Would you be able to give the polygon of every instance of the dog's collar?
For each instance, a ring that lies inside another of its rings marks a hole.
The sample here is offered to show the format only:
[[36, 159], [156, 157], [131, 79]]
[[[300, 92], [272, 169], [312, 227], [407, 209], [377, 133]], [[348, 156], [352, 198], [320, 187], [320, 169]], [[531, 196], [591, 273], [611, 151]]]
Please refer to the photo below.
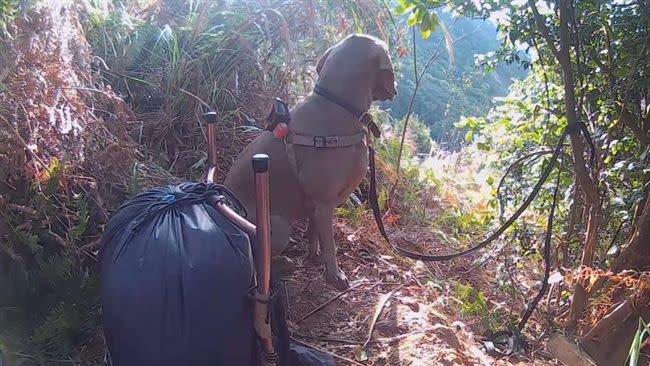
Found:
[[374, 122], [373, 118], [366, 110], [362, 110], [355, 107], [349, 104], [342, 100], [337, 96], [333, 93], [317, 84], [314, 87], [313, 92], [321, 96], [330, 102], [342, 108], [356, 117], [359, 122], [365, 127], [377, 138], [380, 136], [380, 131], [378, 127]]
[[337, 105], [353, 115], [359, 120], [366, 112], [365, 110], [362, 110], [351, 105], [340, 98], [336, 95], [325, 88], [320, 86], [317, 83], [314, 87], [313, 92], [323, 97], [332, 103]]

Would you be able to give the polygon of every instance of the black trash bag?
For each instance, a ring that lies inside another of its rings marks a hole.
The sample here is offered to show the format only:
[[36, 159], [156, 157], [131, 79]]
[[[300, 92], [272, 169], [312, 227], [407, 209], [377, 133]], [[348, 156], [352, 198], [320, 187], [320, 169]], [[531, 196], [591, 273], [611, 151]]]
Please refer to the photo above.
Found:
[[291, 343], [289, 351], [289, 359], [288, 366], [336, 366], [334, 358], [330, 355], [308, 348]]
[[179, 185], [153, 189], [137, 196], [122, 206], [110, 221], [103, 240], [100, 281], [104, 330], [111, 364], [115, 366], [253, 365], [256, 353], [252, 309], [249, 292], [253, 282], [253, 272], [250, 241], [247, 235], [224, 217], [206, 200], [211, 197], [230, 194], [224, 187], [206, 183], [184, 183]]

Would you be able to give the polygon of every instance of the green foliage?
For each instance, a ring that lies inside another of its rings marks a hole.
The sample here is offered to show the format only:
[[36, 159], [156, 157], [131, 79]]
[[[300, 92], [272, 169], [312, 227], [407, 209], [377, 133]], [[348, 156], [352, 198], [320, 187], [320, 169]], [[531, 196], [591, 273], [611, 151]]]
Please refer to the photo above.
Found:
[[[452, 51], [440, 55], [426, 71], [415, 99], [413, 111], [429, 126], [432, 138], [438, 142], [448, 144], [452, 147], [458, 147], [462, 141], [464, 133], [454, 129], [454, 123], [463, 116], [479, 116], [485, 114], [493, 104], [492, 97], [506, 95], [512, 79], [525, 76], [524, 70], [516, 66], [500, 65], [488, 74], [475, 67], [475, 54], [479, 54], [492, 52], [499, 47], [494, 28], [491, 24], [485, 21], [462, 18], [454, 19], [447, 13], [439, 13], [440, 20], [447, 24], [449, 36], [453, 43], [448, 45]], [[399, 119], [405, 115], [415, 84], [411, 57], [403, 59], [402, 76], [398, 85], [398, 96], [390, 105], [392, 115]], [[418, 72], [422, 69], [424, 62], [432, 55], [439, 51], [440, 43], [446, 41], [442, 31], [434, 34], [428, 39], [416, 39], [418, 63]]]
[[[281, 97], [291, 104], [310, 87], [313, 64], [328, 46], [351, 28], [371, 31], [386, 38], [383, 21], [387, 18], [382, 1], [367, 0], [358, 2], [325, 0], [308, 4], [290, 0], [275, 2], [271, 7], [260, 10], [257, 1], [218, 2], [205, 0], [185, 2], [164, 2], [159, 14], [146, 10], [134, 11], [131, 3], [108, 2], [100, 0], [86, 2], [87, 12], [86, 35], [100, 61], [97, 67], [108, 84], [128, 99], [135, 114], [142, 118], [137, 140], [149, 142], [141, 148], [145, 157], [175, 175], [195, 180], [202, 175], [203, 164], [196, 163], [205, 158], [204, 138], [199, 117], [206, 109], [219, 112], [219, 132], [223, 137], [221, 156], [230, 156], [245, 139], [239, 132], [266, 119], [273, 96]], [[220, 170], [227, 171], [228, 165], [226, 159], [220, 162]], [[298, 12], [305, 17], [294, 17]]]
[[464, 285], [459, 282], [456, 282], [454, 288], [456, 297], [462, 302], [461, 311], [463, 315], [483, 316], [487, 316], [488, 312], [488, 305], [484, 293], [475, 289], [470, 285]]
[[[399, 189], [394, 193], [398, 196], [391, 197], [399, 207], [399, 212], [402, 218], [407, 222], [418, 225], [428, 225], [430, 217], [428, 201], [434, 198], [432, 191], [439, 183], [433, 171], [429, 169], [424, 169], [419, 166], [413, 156], [415, 149], [412, 145], [407, 145], [403, 154], [403, 160], [399, 182]], [[384, 172], [390, 177], [394, 173], [390, 167], [395, 166], [401, 138], [397, 136], [388, 136], [374, 143], [377, 155], [377, 159], [383, 162]], [[379, 186], [379, 202], [382, 209], [385, 203], [391, 185], [390, 181]], [[424, 140], [430, 144], [428, 136]], [[396, 130], [400, 128], [398, 122]]]
[[[575, 8], [570, 11], [579, 16], [569, 24], [572, 43], [561, 47], [570, 47], [579, 119], [587, 124], [596, 146], [594, 164], [589, 166], [592, 175], [597, 176], [603, 197], [602, 235], [610, 237], [603, 244], [626, 236], [613, 237], [621, 226], [628, 234], [635, 205], [646, 196], [648, 164], [647, 155], [648, 115], [647, 106], [647, 90], [641, 87], [650, 74], [648, 63], [641, 60], [648, 59], [647, 36], [650, 26], [648, 9], [635, 3], [617, 4], [610, 2], [579, 1], [569, 3]], [[486, 18], [498, 11], [507, 15], [508, 22], [499, 23], [499, 32], [504, 36], [502, 48], [489, 59], [481, 60], [485, 66], [494, 61], [518, 61], [512, 57], [514, 51], [523, 49], [534, 50], [531, 59], [533, 72], [523, 81], [514, 83], [508, 96], [498, 100], [499, 104], [484, 117], [461, 119], [457, 127], [467, 130], [466, 137], [480, 149], [499, 154], [493, 169], [501, 172], [510, 167], [510, 171], [501, 184], [499, 201], [502, 211], [515, 208], [528, 192], [531, 185], [548, 162], [548, 154], [532, 156], [511, 167], [514, 160], [536, 151], [551, 149], [566, 125], [563, 76], [558, 67], [555, 52], [541, 35], [530, 8], [525, 2], [449, 1], [448, 5], [462, 14]], [[582, 215], [580, 198], [577, 202], [572, 192], [576, 186], [575, 177], [568, 158], [564, 158], [561, 184], [571, 188], [559, 208], [558, 217], [568, 217], [570, 208], [577, 205], [577, 215]], [[557, 13], [537, 2], [538, 9], [554, 48], [559, 48], [559, 21]], [[532, 207], [542, 213], [548, 210], [552, 186], [547, 184]], [[571, 244], [572, 257], [580, 257], [581, 246], [574, 238], [566, 238]], [[570, 232], [584, 232], [584, 225], [579, 218], [575, 226], [565, 228]], [[607, 248], [603, 245], [596, 249], [599, 255], [603, 255]]]
[[[426, 70], [415, 99], [413, 110], [430, 129], [430, 135], [436, 141], [458, 147], [461, 143], [465, 133], [454, 128], [454, 124], [462, 116], [475, 116], [485, 114], [493, 104], [492, 97], [506, 95], [512, 79], [526, 76], [523, 68], [513, 65], [497, 65], [486, 73], [476, 66], [477, 54], [494, 54], [499, 47], [494, 26], [486, 21], [463, 18], [453, 18], [449, 13], [435, 10], [441, 6], [443, 2], [435, 1], [405, 1], [400, 3], [409, 4], [405, 9], [411, 14], [409, 19], [416, 18], [415, 25], [420, 27], [421, 35], [415, 40], [417, 51], [419, 73], [432, 55], [438, 55]], [[398, 84], [398, 95], [394, 102], [390, 103], [391, 113], [395, 118], [400, 119], [406, 115], [409, 103], [415, 87], [414, 69], [412, 55], [401, 60], [401, 78]], [[447, 26], [438, 32], [433, 32], [427, 40], [421, 27], [427, 27], [426, 23], [417, 21], [425, 11]], [[448, 49], [446, 54], [440, 52], [441, 47]], [[397, 14], [401, 11], [398, 5]]]
[[498, 308], [490, 309], [487, 299], [482, 291], [477, 290], [468, 284], [464, 285], [458, 281], [454, 285], [455, 296], [461, 301], [461, 306], [460, 311], [463, 316], [475, 316], [479, 318], [482, 326], [485, 329], [494, 329], [501, 325], [503, 317]]
[[400, 15], [409, 14], [406, 23], [409, 26], [418, 26], [423, 39], [427, 39], [431, 34], [438, 27], [439, 23], [437, 13], [429, 11], [431, 7], [435, 7], [440, 5], [440, 1], [417, 1], [399, 0], [397, 5], [394, 10], [395, 14], [399, 16]]
[[345, 220], [352, 226], [356, 226], [359, 224], [360, 220], [362, 214], [367, 211], [368, 207], [364, 204], [358, 205], [347, 202], [349, 203], [345, 206], [335, 208], [335, 215]]
[[[33, 183], [30, 192], [31, 198], [21, 204], [8, 205], [0, 202], [0, 229], [7, 229], [7, 240], [0, 241], [0, 286], [3, 290], [0, 296], [0, 351], [9, 356], [15, 365], [37, 365], [49, 359], [68, 359], [81, 343], [99, 334], [99, 324], [97, 320], [97, 307], [98, 303], [94, 257], [81, 248], [87, 243], [85, 235], [96, 233], [96, 227], [90, 223], [90, 217], [94, 209], [84, 194], [73, 194], [65, 189], [71, 185], [70, 179], [61, 161], [54, 160], [39, 180]], [[16, 199], [5, 192], [0, 192], [4, 198]]]
[[19, 14], [20, 4], [20, 0], [0, 0], [0, 40], [4, 36], [9, 36], [9, 33], [7, 29], [7, 25], [11, 23], [15, 17]]
[[626, 366], [637, 366], [638, 362], [641, 355], [641, 350], [643, 341], [647, 336], [650, 331], [650, 326], [642, 319], [644, 318], [639, 318], [639, 322], [637, 330], [633, 338], [627, 358], [625, 362]]
[[[432, 147], [432, 140], [430, 136], [430, 128], [416, 115], [411, 115], [408, 124], [408, 132], [414, 145], [412, 149], [414, 154], [424, 154], [428, 155], [431, 151]], [[403, 128], [404, 119], [395, 124], [394, 129], [400, 132]]]

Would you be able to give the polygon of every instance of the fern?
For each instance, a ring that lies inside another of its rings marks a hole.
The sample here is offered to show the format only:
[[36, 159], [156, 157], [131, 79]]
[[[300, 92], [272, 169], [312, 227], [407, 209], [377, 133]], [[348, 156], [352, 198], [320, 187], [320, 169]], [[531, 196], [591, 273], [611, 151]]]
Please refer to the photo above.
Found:
[[470, 285], [464, 285], [460, 283], [456, 283], [454, 288], [457, 297], [462, 301], [461, 312], [464, 315], [469, 315], [484, 316], [488, 313], [486, 297], [482, 292], [475, 289]]
[[60, 282], [71, 278], [74, 264], [70, 257], [62, 255], [54, 255], [47, 259], [46, 261], [35, 273], [41, 283], [48, 283], [55, 287]]
[[30, 340], [39, 349], [44, 353], [55, 354], [65, 354], [70, 352], [74, 346], [71, 341], [67, 336], [73, 328], [73, 322], [65, 308], [65, 304], [61, 302], [52, 308], [47, 316], [39, 326], [35, 330]]
[[39, 243], [39, 238], [35, 233], [28, 232], [21, 230], [16, 230], [15, 233], [17, 240], [22, 244], [27, 247], [31, 254], [36, 254], [42, 252], [43, 248]]
[[82, 236], [85, 232], [90, 218], [89, 213], [88, 203], [86, 199], [81, 195], [74, 196], [74, 205], [77, 210], [77, 224], [72, 227], [68, 230], [68, 237], [70, 242], [74, 242], [82, 238]]

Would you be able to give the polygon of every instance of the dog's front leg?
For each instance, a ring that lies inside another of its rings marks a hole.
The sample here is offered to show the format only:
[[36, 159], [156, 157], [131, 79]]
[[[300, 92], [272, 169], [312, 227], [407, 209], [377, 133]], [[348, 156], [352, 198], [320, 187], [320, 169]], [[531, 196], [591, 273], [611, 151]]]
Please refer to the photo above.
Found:
[[339, 269], [336, 258], [336, 248], [333, 233], [333, 214], [334, 206], [330, 203], [316, 202], [314, 213], [314, 217], [319, 239], [321, 250], [321, 256], [326, 266], [326, 281], [335, 287], [340, 290], [344, 290], [349, 287], [347, 278], [343, 271]]

